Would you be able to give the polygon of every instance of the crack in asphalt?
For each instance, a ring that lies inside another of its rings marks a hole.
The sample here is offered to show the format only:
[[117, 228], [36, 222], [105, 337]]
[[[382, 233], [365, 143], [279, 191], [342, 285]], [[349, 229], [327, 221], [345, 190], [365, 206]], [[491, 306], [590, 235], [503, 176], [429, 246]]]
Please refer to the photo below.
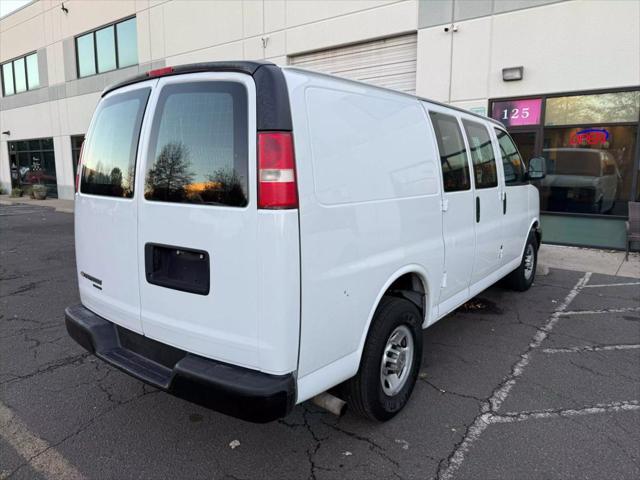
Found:
[[81, 364], [87, 358], [92, 355], [88, 352], [83, 353], [71, 356], [45, 364], [43, 368], [40, 368], [33, 372], [23, 375], [19, 375], [9, 372], [1, 372], [13, 376], [13, 378], [0, 383], [3, 386], [8, 385], [34, 377], [42, 374], [47, 373], [66, 366], [76, 364]]
[[443, 395], [446, 394], [473, 400], [481, 403], [489, 400], [486, 398], [482, 398], [469, 394], [464, 394], [457, 392], [449, 390], [441, 389], [443, 388], [437, 386], [428, 380], [423, 376], [419, 375], [418, 379], [431, 387]]
[[[588, 282], [591, 274], [586, 273], [558, 306], [541, 329], [528, 344], [524, 352], [519, 355], [520, 359], [511, 366], [509, 374], [493, 389], [489, 398], [481, 403], [480, 412], [466, 428], [463, 436], [454, 446], [448, 456], [439, 462], [436, 476], [436, 480], [449, 480], [464, 458], [464, 450], [468, 449], [469, 444], [479, 437], [490, 423], [492, 415], [496, 414], [499, 408], [518, 378], [523, 374], [524, 368], [528, 365], [533, 351], [539, 347], [563, 313]], [[454, 465], [453, 460], [457, 456], [457, 461]]]
[[6, 476], [6, 480], [9, 480], [23, 468], [31, 464], [35, 460], [50, 450], [57, 447], [88, 429], [101, 418], [119, 408], [146, 396], [161, 392], [158, 390], [151, 392], [146, 392], [143, 388], [143, 393], [124, 401], [115, 401], [113, 406], [93, 417], [83, 424], [80, 427], [57, 442], [48, 446], [48, 447], [27, 459]]

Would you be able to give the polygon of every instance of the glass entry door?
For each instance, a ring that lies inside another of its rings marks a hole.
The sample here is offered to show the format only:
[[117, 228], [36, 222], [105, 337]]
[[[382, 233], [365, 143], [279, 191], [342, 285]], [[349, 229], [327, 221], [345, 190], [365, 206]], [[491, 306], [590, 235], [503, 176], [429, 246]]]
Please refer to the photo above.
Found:
[[510, 131], [511, 136], [515, 142], [525, 164], [528, 165], [529, 160], [535, 156], [536, 156], [537, 130], [530, 130], [528, 131]]
[[51, 198], [57, 198], [57, 184], [53, 138], [41, 138], [43, 139], [22, 140], [18, 141], [8, 142], [9, 156], [12, 179], [12, 185], [20, 187], [24, 189], [36, 184], [46, 185], [47, 189], [47, 196]]

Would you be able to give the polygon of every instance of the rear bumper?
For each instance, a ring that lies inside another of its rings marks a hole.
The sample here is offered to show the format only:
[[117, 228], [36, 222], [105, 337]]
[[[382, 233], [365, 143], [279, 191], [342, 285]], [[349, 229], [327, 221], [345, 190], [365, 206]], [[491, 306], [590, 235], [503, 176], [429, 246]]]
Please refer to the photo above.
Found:
[[70, 336], [88, 351], [132, 376], [183, 399], [237, 418], [259, 423], [264, 423], [283, 417], [289, 413], [295, 404], [296, 394], [296, 383], [293, 373], [280, 376], [272, 375], [198, 356], [155, 341], [120, 327], [97, 315], [82, 305], [76, 305], [65, 309], [66, 328]]

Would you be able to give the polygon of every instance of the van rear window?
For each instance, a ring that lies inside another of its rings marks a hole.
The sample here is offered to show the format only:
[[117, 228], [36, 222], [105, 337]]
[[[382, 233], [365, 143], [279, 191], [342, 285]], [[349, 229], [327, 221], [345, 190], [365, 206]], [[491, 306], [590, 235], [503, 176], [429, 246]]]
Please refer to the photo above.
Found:
[[141, 125], [150, 91], [149, 87], [110, 96], [102, 101], [98, 107], [92, 128], [87, 137], [82, 160], [82, 174], [80, 191], [83, 193], [106, 196], [132, 198], [134, 190], [136, 155]]
[[248, 156], [247, 95], [245, 87], [239, 82], [216, 82], [183, 83], [165, 86], [160, 94], [152, 128], [145, 180], [145, 196], [146, 200], [241, 207], [246, 206], [248, 201]]

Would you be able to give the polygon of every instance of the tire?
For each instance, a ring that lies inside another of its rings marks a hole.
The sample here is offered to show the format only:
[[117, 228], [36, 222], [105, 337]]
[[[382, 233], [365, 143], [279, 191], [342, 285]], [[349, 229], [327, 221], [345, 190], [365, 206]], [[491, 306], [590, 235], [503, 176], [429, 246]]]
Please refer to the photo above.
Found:
[[[516, 291], [525, 291], [529, 289], [534, 282], [537, 265], [538, 249], [537, 240], [532, 230], [528, 236], [520, 266], [507, 277], [507, 282], [510, 288]], [[527, 255], [532, 255], [529, 267], [528, 266]]]
[[[359, 415], [375, 421], [386, 421], [394, 417], [406, 405], [416, 383], [422, 358], [422, 316], [416, 306], [408, 300], [389, 296], [384, 296], [381, 301], [374, 316], [365, 344], [358, 372], [355, 377], [346, 382], [346, 395], [348, 406]], [[383, 377], [382, 357], [389, 352], [386, 358], [393, 359], [397, 352], [403, 352], [403, 367], [396, 365], [392, 361], [385, 363], [385, 371], [390, 374]], [[400, 373], [390, 373], [392, 369], [400, 369]], [[390, 347], [394, 341], [399, 341], [398, 345]], [[398, 380], [397, 384], [390, 384], [394, 379]], [[404, 341], [406, 347], [401, 346]]]

